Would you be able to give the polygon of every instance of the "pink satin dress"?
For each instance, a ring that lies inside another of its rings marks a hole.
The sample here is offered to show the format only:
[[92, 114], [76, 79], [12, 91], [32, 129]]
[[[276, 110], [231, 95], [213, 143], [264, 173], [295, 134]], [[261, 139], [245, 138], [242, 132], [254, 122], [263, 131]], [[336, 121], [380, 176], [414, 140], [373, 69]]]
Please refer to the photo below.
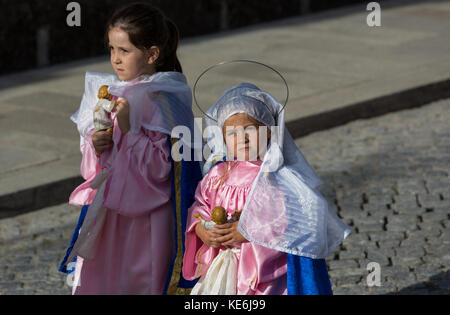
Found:
[[83, 154], [81, 172], [86, 181], [74, 190], [70, 197], [70, 203], [77, 205], [90, 205], [95, 196], [96, 191], [91, 189], [89, 185], [102, 168], [106, 168], [109, 172], [104, 197], [103, 206], [108, 209], [105, 221], [100, 236], [100, 243], [94, 259], [84, 260], [78, 256], [75, 271], [75, 280], [79, 279], [78, 286], [73, 287], [73, 294], [162, 294], [174, 249], [170, 172], [171, 171], [170, 152], [166, 134], [143, 129], [137, 134], [128, 133], [124, 136], [121, 132], [116, 119], [113, 114], [114, 128], [113, 137], [114, 145], [112, 149], [103, 153], [100, 159], [96, 156], [92, 141], [92, 135], [86, 137], [81, 149]]
[[[251, 186], [260, 168], [261, 162], [235, 161], [220, 163], [213, 167], [198, 185], [195, 196], [195, 202], [189, 210], [185, 242], [186, 249], [183, 261], [183, 274], [186, 279], [192, 280], [205, 274], [214, 259], [222, 249], [218, 248], [212, 248], [202, 242], [195, 232], [195, 227], [200, 221], [192, 215], [198, 213], [204, 218], [209, 220], [213, 208], [217, 206], [223, 206], [230, 215], [236, 210], [243, 209], [246, 199], [250, 192]], [[281, 295], [287, 293], [286, 273], [287, 269], [287, 262], [285, 253], [264, 247], [250, 242], [246, 241], [233, 246], [240, 247], [240, 251], [237, 255], [238, 264], [237, 269], [237, 295]], [[226, 171], [229, 163], [230, 171]]]

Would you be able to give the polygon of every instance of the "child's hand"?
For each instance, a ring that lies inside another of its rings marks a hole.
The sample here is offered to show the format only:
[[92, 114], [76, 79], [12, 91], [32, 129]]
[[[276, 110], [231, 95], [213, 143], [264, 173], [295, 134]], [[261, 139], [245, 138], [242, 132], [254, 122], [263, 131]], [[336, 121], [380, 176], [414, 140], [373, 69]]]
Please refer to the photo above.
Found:
[[207, 245], [213, 248], [217, 248], [221, 245], [220, 242], [216, 241], [216, 239], [221, 235], [216, 234], [213, 230], [206, 230], [202, 225], [200, 221], [195, 227], [195, 231], [198, 237]]
[[123, 99], [117, 101], [116, 110], [116, 115], [118, 122], [119, 127], [121, 131], [124, 135], [130, 130], [130, 123], [129, 114], [130, 106], [127, 100]]
[[223, 224], [221, 225], [217, 225], [215, 226], [213, 231], [214, 231], [221, 236], [217, 238], [217, 242], [224, 246], [231, 245], [231, 244], [246, 241], [246, 239], [237, 231], [238, 221], [236, 221], [237, 222]]
[[100, 130], [102, 131], [97, 131], [93, 134], [92, 139], [95, 151], [97, 155], [101, 155], [103, 152], [107, 150], [113, 146], [112, 133], [105, 131]]

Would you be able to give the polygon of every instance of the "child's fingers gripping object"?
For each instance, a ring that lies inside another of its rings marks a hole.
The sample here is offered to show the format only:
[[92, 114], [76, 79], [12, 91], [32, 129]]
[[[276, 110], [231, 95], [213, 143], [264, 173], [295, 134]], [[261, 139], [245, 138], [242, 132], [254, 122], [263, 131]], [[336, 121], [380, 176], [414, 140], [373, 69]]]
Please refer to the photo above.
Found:
[[201, 224], [206, 230], [210, 230], [214, 228], [215, 224], [214, 222], [205, 220], [199, 213], [196, 213], [192, 216], [200, 220]]
[[125, 118], [125, 117], [129, 119], [129, 109], [130, 107], [128, 101], [125, 99], [121, 99], [115, 102], [115, 108], [116, 114], [119, 119], [123, 117]]
[[125, 134], [129, 131], [131, 127], [130, 122], [130, 106], [127, 100], [126, 99], [122, 99], [115, 102], [117, 103], [116, 108], [116, 115], [118, 122], [119, 127], [123, 134]]
[[112, 134], [102, 130], [94, 133], [92, 137], [92, 142], [96, 152], [99, 154], [108, 149], [113, 145]]

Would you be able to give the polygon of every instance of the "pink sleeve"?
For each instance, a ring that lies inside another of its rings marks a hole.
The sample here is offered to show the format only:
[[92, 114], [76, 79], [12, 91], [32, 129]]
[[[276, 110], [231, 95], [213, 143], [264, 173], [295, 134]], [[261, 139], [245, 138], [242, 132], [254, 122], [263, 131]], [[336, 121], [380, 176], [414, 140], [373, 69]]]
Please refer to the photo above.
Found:
[[129, 132], [121, 137], [120, 142], [116, 144], [116, 150], [113, 161], [108, 160], [110, 173], [108, 178], [105, 192], [103, 205], [108, 208], [116, 211], [122, 215], [131, 217], [140, 216], [160, 207], [170, 201], [171, 193], [170, 173], [171, 169], [170, 153], [168, 141], [168, 136], [159, 132], [142, 129], [139, 133], [135, 134]]
[[203, 242], [196, 234], [195, 229], [196, 224], [201, 221], [192, 215], [198, 213], [205, 219], [209, 219], [211, 214], [210, 209], [211, 209], [209, 199], [209, 178], [207, 174], [197, 187], [195, 195], [195, 201], [189, 209], [185, 237], [185, 253], [183, 259], [183, 268], [182, 266], [183, 277], [188, 280], [193, 280], [203, 274], [206, 269], [204, 266], [210, 264], [219, 251], [219, 248], [212, 248], [205, 244]]
[[93, 200], [95, 196], [96, 190], [91, 189], [90, 185], [92, 181], [101, 169], [101, 167], [99, 163], [99, 159], [96, 154], [92, 141], [92, 136], [95, 130], [93, 130], [84, 137], [84, 142], [82, 146], [81, 145], [82, 158], [80, 170], [81, 174], [85, 181], [72, 192], [69, 198], [69, 203], [75, 205], [89, 205]]

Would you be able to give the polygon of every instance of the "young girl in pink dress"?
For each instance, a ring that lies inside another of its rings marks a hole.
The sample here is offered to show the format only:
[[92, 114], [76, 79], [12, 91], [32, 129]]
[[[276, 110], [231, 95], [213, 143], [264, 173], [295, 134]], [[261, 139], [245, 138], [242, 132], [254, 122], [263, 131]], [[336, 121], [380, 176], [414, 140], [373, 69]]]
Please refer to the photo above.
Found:
[[[200, 278], [190, 294], [332, 294], [324, 258], [349, 234], [349, 230], [329, 208], [327, 202], [317, 189], [321, 182], [298, 149], [284, 126], [284, 112], [281, 104], [269, 94], [248, 83], [243, 83], [226, 91], [217, 102], [206, 114], [208, 141], [212, 153], [205, 165], [206, 175], [197, 187], [194, 203], [189, 211], [186, 233], [186, 248], [183, 264], [183, 274], [186, 279]], [[218, 206], [225, 208], [229, 218], [238, 210], [243, 210], [238, 221], [217, 224], [210, 230], [212, 209]]]
[[[176, 239], [183, 232], [177, 229], [177, 221], [182, 220], [179, 203], [173, 194], [180, 191], [173, 179], [181, 174], [174, 171], [174, 162], [171, 157], [171, 131], [174, 126], [183, 125], [192, 128], [191, 93], [176, 55], [178, 32], [175, 25], [156, 8], [145, 4], [132, 4], [116, 11], [109, 21], [107, 29], [107, 40], [111, 55], [111, 64], [117, 76], [113, 75], [87, 72], [85, 91], [79, 111], [72, 118], [80, 130], [82, 158], [81, 172], [86, 181], [74, 190], [70, 197], [70, 204], [83, 206], [78, 226], [60, 269], [65, 273], [68, 264], [76, 259], [74, 294], [163, 294], [170, 288], [174, 290], [182, 279], [174, 275], [181, 262], [180, 248], [182, 239]], [[110, 116], [114, 131], [94, 130], [93, 110], [97, 101], [97, 92], [102, 85], [107, 85], [113, 101], [117, 104]], [[178, 164], [195, 186], [201, 174], [198, 163]], [[187, 201], [194, 191], [184, 189], [181, 193]]]

